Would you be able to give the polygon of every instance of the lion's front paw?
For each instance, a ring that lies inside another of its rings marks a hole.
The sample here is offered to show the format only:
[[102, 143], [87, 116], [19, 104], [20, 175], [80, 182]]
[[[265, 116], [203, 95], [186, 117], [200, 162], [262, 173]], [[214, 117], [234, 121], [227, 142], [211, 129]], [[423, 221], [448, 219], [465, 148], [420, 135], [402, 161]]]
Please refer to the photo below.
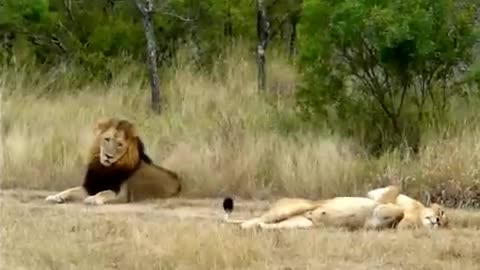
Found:
[[99, 197], [94, 195], [92, 196], [88, 196], [88, 197], [84, 199], [84, 203], [90, 205], [103, 205], [104, 203], [104, 201]]
[[53, 203], [63, 203], [67, 200], [60, 194], [57, 194], [53, 195], [47, 196], [45, 200], [48, 202]]

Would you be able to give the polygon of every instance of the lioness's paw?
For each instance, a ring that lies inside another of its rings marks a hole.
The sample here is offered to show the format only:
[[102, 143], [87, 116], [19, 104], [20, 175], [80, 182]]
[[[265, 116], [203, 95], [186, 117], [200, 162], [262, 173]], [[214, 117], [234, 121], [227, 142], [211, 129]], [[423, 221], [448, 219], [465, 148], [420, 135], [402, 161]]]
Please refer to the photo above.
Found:
[[66, 201], [64, 197], [63, 196], [59, 194], [57, 194], [53, 195], [47, 196], [45, 200], [50, 203], [64, 203]]
[[84, 199], [84, 203], [90, 205], [103, 205], [104, 203], [104, 201], [99, 197], [92, 195], [94, 196], [89, 196]]

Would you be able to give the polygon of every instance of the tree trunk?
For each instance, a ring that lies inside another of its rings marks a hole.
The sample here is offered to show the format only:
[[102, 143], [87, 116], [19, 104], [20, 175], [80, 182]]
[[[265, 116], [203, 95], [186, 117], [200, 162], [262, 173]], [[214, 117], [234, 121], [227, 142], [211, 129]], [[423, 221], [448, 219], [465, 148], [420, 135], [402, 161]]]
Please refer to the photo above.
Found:
[[0, 44], [0, 59], [2, 59], [6, 65], [15, 64], [16, 60], [15, 55], [13, 51], [13, 45], [15, 38], [15, 33], [13, 32], [5, 31], [2, 35], [2, 40]]
[[296, 43], [297, 29], [297, 25], [299, 18], [300, 17], [296, 14], [294, 15], [292, 15], [289, 21], [290, 25], [290, 31], [288, 48], [288, 57], [291, 61], [295, 55], [296, 51]]
[[153, 12], [153, 5], [152, 0], [145, 0], [145, 4], [142, 4], [143, 0], [135, 0], [138, 8], [142, 14], [143, 18], [143, 24], [146, 38], [147, 42], [147, 59], [149, 72], [151, 91], [151, 105], [153, 112], [160, 113], [162, 109], [160, 90], [160, 79], [158, 74], [157, 61], [157, 47], [153, 24], [153, 20], [152, 16]]
[[[198, 24], [194, 21], [192, 20], [188, 22], [188, 33], [189, 31], [188, 41], [190, 53], [190, 56], [197, 67], [201, 65], [201, 57], [202, 49], [199, 44], [200, 44], [200, 42], [198, 36]], [[189, 18], [195, 17], [198, 18], [200, 17], [201, 9], [200, 5], [195, 5], [191, 10], [192, 14], [189, 14]]]
[[226, 37], [228, 41], [230, 41], [233, 34], [233, 30], [231, 12], [231, 0], [225, 0], [226, 10], [226, 16], [224, 24], [224, 37]]
[[268, 44], [270, 28], [269, 22], [267, 18], [266, 10], [264, 0], [257, 0], [257, 34], [258, 38], [257, 53], [258, 82], [258, 90], [263, 92], [266, 88], [266, 57], [265, 55]]

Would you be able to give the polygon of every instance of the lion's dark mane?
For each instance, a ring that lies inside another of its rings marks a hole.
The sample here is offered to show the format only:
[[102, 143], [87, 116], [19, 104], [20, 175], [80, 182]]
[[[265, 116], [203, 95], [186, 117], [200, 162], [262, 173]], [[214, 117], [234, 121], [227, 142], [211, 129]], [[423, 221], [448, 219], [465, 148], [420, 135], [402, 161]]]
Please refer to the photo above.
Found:
[[94, 195], [99, 192], [107, 190], [111, 190], [117, 193], [120, 191], [121, 186], [140, 166], [142, 161], [148, 164], [153, 164], [152, 160], [145, 152], [144, 144], [140, 138], [137, 138], [138, 149], [140, 158], [133, 168], [123, 168], [115, 166], [115, 165], [108, 167], [103, 166], [100, 162], [99, 157], [92, 159], [87, 166], [87, 171], [84, 178], [83, 187], [90, 196]]

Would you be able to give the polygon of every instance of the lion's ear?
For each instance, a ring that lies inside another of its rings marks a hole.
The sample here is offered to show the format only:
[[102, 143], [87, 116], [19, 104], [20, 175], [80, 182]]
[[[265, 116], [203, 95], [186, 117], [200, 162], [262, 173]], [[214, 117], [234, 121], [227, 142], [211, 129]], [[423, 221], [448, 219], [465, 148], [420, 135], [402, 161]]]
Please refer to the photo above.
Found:
[[119, 120], [117, 125], [116, 126], [118, 129], [124, 132], [127, 138], [134, 138], [138, 137], [136, 126], [131, 122], [127, 120]]
[[136, 127], [132, 124], [130, 130], [131, 137], [134, 138], [138, 137], [138, 135]]
[[102, 132], [106, 130], [107, 128], [111, 126], [112, 120], [111, 118], [102, 118], [98, 120], [97, 121], [94, 128], [94, 132], [97, 136], [98, 135]]

